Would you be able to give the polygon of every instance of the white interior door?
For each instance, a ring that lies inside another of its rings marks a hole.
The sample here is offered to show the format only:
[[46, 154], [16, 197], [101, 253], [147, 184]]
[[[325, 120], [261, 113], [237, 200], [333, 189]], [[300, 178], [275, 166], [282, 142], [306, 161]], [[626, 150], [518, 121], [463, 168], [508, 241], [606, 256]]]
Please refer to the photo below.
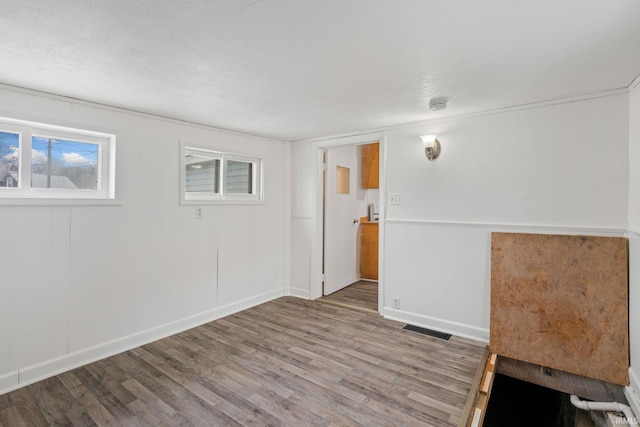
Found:
[[356, 252], [359, 227], [359, 218], [357, 214], [357, 147], [353, 146], [327, 149], [327, 162], [325, 196], [325, 205], [324, 254], [324, 281], [323, 294], [328, 295], [357, 281], [358, 273], [358, 267], [356, 263]]

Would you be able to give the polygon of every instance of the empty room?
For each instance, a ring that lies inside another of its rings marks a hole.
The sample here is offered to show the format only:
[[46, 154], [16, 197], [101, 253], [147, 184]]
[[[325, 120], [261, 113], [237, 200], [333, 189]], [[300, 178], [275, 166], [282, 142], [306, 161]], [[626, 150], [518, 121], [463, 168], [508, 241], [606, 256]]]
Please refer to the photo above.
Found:
[[0, 426], [95, 425], [149, 426], [164, 425], [540, 426], [604, 426], [638, 424], [640, 412], [640, 1], [586, 1], [284, 0], [66, 0], [61, 2], [0, 0], [0, 400]]

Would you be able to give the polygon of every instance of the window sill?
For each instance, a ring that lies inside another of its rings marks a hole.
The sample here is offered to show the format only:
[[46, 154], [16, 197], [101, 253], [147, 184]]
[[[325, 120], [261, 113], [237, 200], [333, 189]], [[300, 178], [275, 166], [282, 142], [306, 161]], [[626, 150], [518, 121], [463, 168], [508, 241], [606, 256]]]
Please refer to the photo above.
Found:
[[194, 206], [217, 205], [266, 205], [266, 200], [243, 200], [239, 199], [237, 200], [184, 200], [180, 201], [180, 205], [185, 206]]

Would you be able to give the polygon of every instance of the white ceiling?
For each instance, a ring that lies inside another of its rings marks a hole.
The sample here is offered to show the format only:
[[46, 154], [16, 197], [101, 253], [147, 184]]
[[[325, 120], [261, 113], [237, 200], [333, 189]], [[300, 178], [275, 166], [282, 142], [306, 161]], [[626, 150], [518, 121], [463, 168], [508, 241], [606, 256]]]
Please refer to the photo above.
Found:
[[[640, 74], [640, 0], [285, 0], [0, 0], [0, 83], [13, 85], [203, 124], [288, 141], [353, 132], [418, 121], [624, 88]], [[450, 107], [443, 112], [431, 112], [427, 106], [431, 97], [448, 97]]]

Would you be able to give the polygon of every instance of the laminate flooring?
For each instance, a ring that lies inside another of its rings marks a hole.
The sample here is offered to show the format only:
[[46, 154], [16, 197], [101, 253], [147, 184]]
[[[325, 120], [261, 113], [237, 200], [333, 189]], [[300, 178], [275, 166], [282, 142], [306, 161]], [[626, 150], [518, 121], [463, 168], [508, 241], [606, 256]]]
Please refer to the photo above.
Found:
[[377, 313], [378, 309], [378, 283], [369, 281], [361, 280], [350, 285], [327, 296], [321, 298], [322, 301], [355, 308], [367, 310]]
[[446, 341], [402, 329], [403, 324], [369, 313], [322, 302], [283, 297], [166, 338], [70, 371], [0, 396], [0, 425], [13, 427], [25, 425], [198, 426], [442, 426], [457, 425], [485, 345], [475, 341], [454, 337]]

